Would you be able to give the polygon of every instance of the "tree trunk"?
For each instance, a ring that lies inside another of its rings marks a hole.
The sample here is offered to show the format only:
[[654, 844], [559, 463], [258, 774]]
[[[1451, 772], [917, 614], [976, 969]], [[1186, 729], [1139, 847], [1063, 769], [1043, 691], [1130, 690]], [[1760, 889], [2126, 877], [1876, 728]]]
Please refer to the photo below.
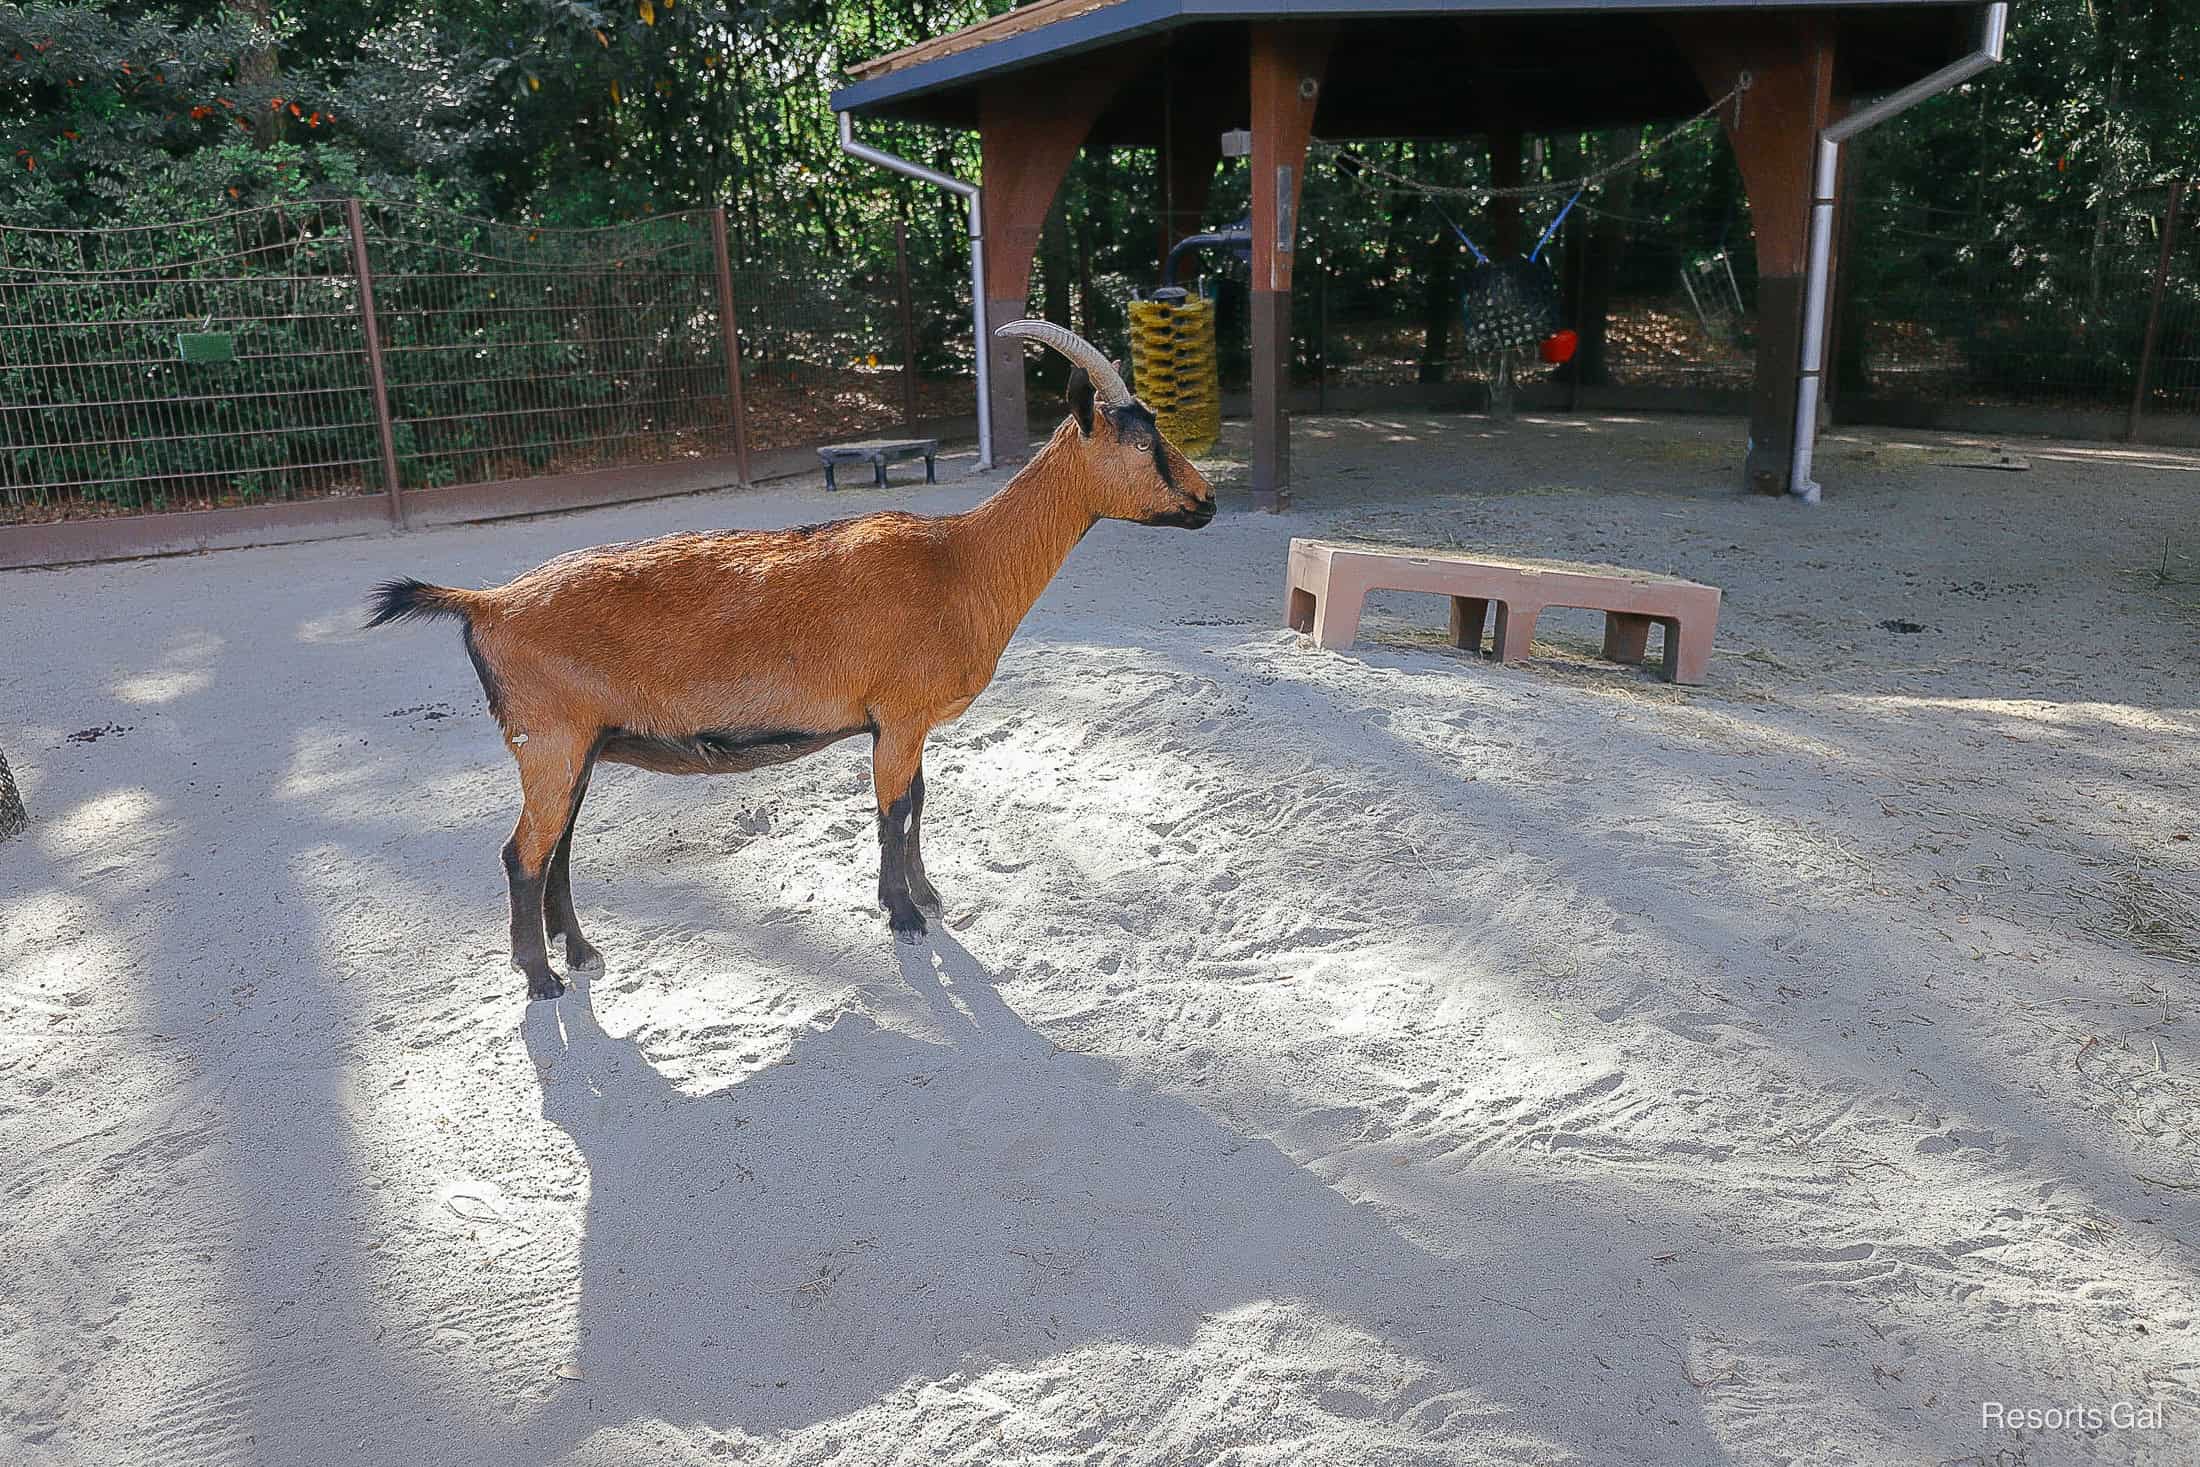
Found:
[[279, 56], [274, 42], [271, 0], [229, 0], [230, 7], [239, 18], [256, 27], [264, 44], [250, 45], [237, 56], [236, 72], [241, 104], [246, 110], [255, 141], [263, 148], [278, 139], [283, 113], [269, 106], [271, 89], [279, 73]]
[[[1424, 334], [1416, 380], [1429, 385], [1445, 381], [1454, 318], [1460, 312], [1454, 285], [1456, 255], [1460, 248], [1435, 199], [1428, 198], [1419, 211], [1425, 232], [1422, 268], [1418, 271], [1424, 282], [1423, 316]], [[1418, 159], [1431, 184], [1448, 185], [1457, 177], [1444, 151], [1431, 152], [1422, 147]]]
[[1094, 248], [1091, 212], [1080, 210], [1075, 236], [1078, 303], [1083, 335], [1090, 339], [1101, 333], [1100, 302], [1095, 287], [1092, 266]]
[[1072, 262], [1068, 222], [1065, 216], [1068, 204], [1066, 187], [1065, 196], [1049, 213], [1043, 228], [1039, 262], [1042, 285], [1044, 319], [1067, 328], [1072, 325]]
[[[1611, 383], [1607, 349], [1608, 319], [1622, 255], [1627, 245], [1627, 215], [1633, 206], [1636, 171], [1631, 168], [1616, 177], [1605, 198], [1611, 212], [1595, 214], [1588, 236], [1582, 277], [1575, 363], [1576, 381], [1585, 386], [1605, 386]], [[1610, 137], [1600, 140], [1599, 156], [1607, 156], [1625, 140]]]
[[[1072, 266], [1067, 212], [1071, 206], [1072, 181], [1065, 177], [1061, 190], [1043, 225], [1036, 263], [1040, 289], [1042, 318], [1066, 329], [1072, 327]], [[1034, 379], [1050, 391], [1065, 386], [1071, 369], [1067, 360], [1054, 352], [1040, 354], [1048, 361], [1029, 363]]]
[[2121, 169], [2115, 134], [2122, 124], [2124, 75], [2123, 42], [2130, 0], [2118, 0], [2113, 10], [2101, 17], [2102, 38], [2110, 53], [2106, 104], [2101, 133], [2106, 166], [2095, 211], [2095, 226], [2089, 254], [2087, 316], [2098, 317], [2103, 297], [2105, 256], [2112, 200], [2120, 191]]
[[4, 841], [18, 834], [27, 826], [28, 818], [4, 753], [0, 753], [0, 841]]
[[1445, 381], [1453, 319], [1461, 311], [1454, 286], [1454, 261], [1458, 251], [1447, 229], [1434, 237], [1426, 278], [1424, 339], [1417, 380], [1426, 385]]
[[[1576, 353], [1556, 369], [1553, 379], [1568, 386], [1567, 409], [1578, 409], [1581, 362], [1580, 344], [1585, 332], [1586, 296], [1591, 218], [1578, 208], [1568, 214], [1554, 243], [1559, 255], [1559, 278], [1562, 328], [1576, 331]], [[1592, 165], [1585, 149], [1577, 171], [1585, 174]]]
[[1838, 412], [1843, 395], [1866, 395], [1871, 389], [1867, 362], [1870, 316], [1856, 289], [1860, 262], [1857, 257], [1857, 219], [1866, 158], [1860, 140], [1843, 150], [1837, 187], [1838, 209], [1833, 257], [1830, 360], [1832, 369], [1826, 380], [1823, 404], [1829, 416]]
[[[1397, 204], [1387, 210], [1382, 257], [1382, 274], [1389, 279], [1397, 278], [1409, 249], [1407, 222], [1413, 212]], [[1400, 142], [1390, 145], [1390, 156], [1383, 161], [1393, 173], [1405, 173], [1409, 171], [1406, 153], [1408, 144]]]

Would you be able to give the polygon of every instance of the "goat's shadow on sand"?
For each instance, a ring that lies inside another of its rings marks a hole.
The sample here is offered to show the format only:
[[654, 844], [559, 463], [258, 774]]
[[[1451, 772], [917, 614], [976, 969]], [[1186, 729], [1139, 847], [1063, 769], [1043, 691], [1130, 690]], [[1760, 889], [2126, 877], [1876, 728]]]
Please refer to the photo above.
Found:
[[545, 1116], [572, 1136], [591, 1172], [579, 1305], [580, 1360], [589, 1406], [567, 1405], [576, 1433], [604, 1423], [604, 1412], [771, 1433], [844, 1417], [908, 1385], [995, 1363], [1042, 1360], [1102, 1341], [1181, 1347], [1214, 1312], [1295, 1300], [1407, 1357], [1418, 1382], [1403, 1401], [1329, 1390], [1322, 1408], [1343, 1417], [1387, 1415], [1402, 1434], [1438, 1441], [1490, 1431], [1598, 1452], [1639, 1436], [1698, 1461], [1719, 1458], [1696, 1412], [1644, 1411], [1641, 1399], [1552, 1399], [1551, 1354], [1614, 1350], [1602, 1300], [1586, 1296], [1543, 1301], [1534, 1350], [1523, 1349], [1512, 1317], [1489, 1302], [1503, 1257], [1453, 1263], [1423, 1251], [1263, 1141], [1239, 1135], [1190, 1103], [1136, 1087], [1106, 1062], [1057, 1049], [1004, 1005], [990, 975], [954, 939], [936, 931], [924, 944], [896, 944], [903, 978], [953, 1037], [931, 1043], [850, 1013], [799, 1041], [790, 1059], [709, 1096], [683, 1093], [631, 1041], [607, 1036], [594, 1017], [584, 976], [560, 1002], [533, 1005], [523, 1035], [543, 1081]]

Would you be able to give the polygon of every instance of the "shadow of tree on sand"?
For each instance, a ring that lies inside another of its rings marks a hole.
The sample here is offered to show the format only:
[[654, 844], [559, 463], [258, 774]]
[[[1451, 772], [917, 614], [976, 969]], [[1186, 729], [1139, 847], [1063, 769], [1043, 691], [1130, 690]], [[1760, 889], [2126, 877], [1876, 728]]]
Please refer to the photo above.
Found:
[[[898, 945], [901, 976], [952, 1036], [936, 1044], [847, 1013], [798, 1042], [790, 1058], [711, 1095], [688, 1095], [657, 1071], [636, 1043], [607, 1035], [594, 1018], [585, 976], [560, 1001], [531, 1008], [523, 1036], [542, 1079], [545, 1115], [573, 1138], [591, 1172], [579, 1300], [580, 1373], [587, 1385], [551, 1404], [577, 1436], [614, 1419], [651, 1416], [767, 1435], [846, 1417], [904, 1388], [1005, 1362], [1045, 1361], [1093, 1344], [1183, 1348], [1221, 1313], [1283, 1303], [1296, 1313], [1288, 1333], [1335, 1329], [1391, 1389], [1320, 1391], [1321, 1414], [1386, 1418], [1397, 1460], [1448, 1460], [1464, 1442], [1502, 1440], [1534, 1459], [1597, 1456], [1629, 1442], [1692, 1461], [1723, 1460], [1696, 1414], [1646, 1408], [1636, 1392], [1598, 1401], [1551, 1398], [1552, 1354], [1613, 1350], [1613, 1328], [1588, 1270], [1579, 1296], [1538, 1301], [1534, 1351], [1521, 1348], [1520, 1319], [1494, 1300], [1505, 1258], [1452, 1262], [1424, 1251], [1263, 1141], [1239, 1135], [1186, 1101], [1136, 1088], [1106, 1062], [1055, 1048], [1000, 1001], [991, 973], [938, 929], [925, 943]], [[1146, 1405], [1097, 1403], [1119, 1430], [1152, 1419]]]

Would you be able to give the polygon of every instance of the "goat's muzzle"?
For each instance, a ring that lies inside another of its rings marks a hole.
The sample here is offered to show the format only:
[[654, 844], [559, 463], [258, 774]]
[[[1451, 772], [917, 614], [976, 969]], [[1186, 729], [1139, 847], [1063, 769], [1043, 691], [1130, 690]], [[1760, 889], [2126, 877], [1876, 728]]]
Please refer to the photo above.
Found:
[[1216, 515], [1216, 504], [1212, 498], [1204, 501], [1188, 501], [1184, 507], [1161, 514], [1149, 519], [1144, 522], [1150, 526], [1200, 529], [1212, 522]]

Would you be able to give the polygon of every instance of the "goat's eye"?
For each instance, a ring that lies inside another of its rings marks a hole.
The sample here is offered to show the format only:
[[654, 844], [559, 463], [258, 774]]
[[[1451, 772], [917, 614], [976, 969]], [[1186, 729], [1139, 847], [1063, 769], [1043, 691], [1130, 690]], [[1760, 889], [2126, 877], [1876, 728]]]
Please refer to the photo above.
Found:
[[1141, 435], [1134, 435], [1128, 441], [1128, 445], [1135, 451], [1141, 453], [1149, 453], [1153, 447], [1151, 439]]

